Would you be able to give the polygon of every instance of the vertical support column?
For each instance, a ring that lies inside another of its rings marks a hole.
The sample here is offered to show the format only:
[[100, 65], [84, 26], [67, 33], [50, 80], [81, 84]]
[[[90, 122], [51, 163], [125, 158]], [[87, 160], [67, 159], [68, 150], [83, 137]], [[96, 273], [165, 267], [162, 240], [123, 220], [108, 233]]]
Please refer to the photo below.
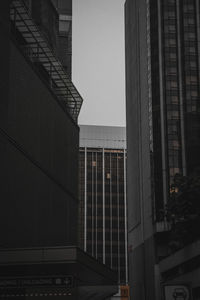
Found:
[[[198, 67], [199, 81], [200, 79], [200, 7], [199, 0], [196, 0], [196, 14], [197, 30], [197, 39], [198, 55]], [[200, 89], [199, 92], [200, 94]]]
[[120, 217], [119, 208], [119, 165], [118, 161], [119, 157], [118, 156], [118, 152], [117, 155], [117, 228], [118, 238], [117, 236], [118, 242], [118, 280], [120, 283], [120, 268], [121, 270], [120, 261], [120, 230], [119, 221], [120, 223], [119, 219]]
[[162, 153], [162, 165], [163, 185], [163, 195], [164, 205], [168, 204], [167, 203], [167, 173], [166, 156], [166, 152], [165, 133], [165, 109], [163, 91], [164, 86], [163, 81], [163, 68], [162, 49], [162, 20], [161, 1], [157, 0], [158, 10], [158, 22], [159, 46], [159, 67], [160, 87], [160, 105], [161, 125], [161, 133]]
[[94, 242], [95, 244], [94, 235], [95, 228], [94, 225], [94, 220], [95, 216], [94, 211], [94, 189], [93, 187], [94, 183], [93, 168], [94, 170], [93, 161], [94, 156], [93, 155], [93, 151], [92, 153], [92, 167], [91, 165], [92, 169], [92, 198], [91, 196], [92, 200], [92, 256], [94, 256]]
[[185, 137], [184, 118], [184, 112], [183, 93], [183, 87], [182, 68], [182, 62], [181, 58], [182, 54], [181, 47], [181, 33], [180, 14], [180, 0], [177, 0], [176, 4], [177, 12], [177, 30], [178, 54], [178, 64], [179, 86], [180, 106], [180, 115], [181, 137], [181, 141], [182, 161], [182, 168], [183, 174], [185, 177], [186, 173], [186, 161], [185, 142]]
[[112, 256], [112, 205], [113, 207], [112, 202], [112, 152], [110, 152], [110, 248], [111, 262], [111, 266], [110, 264], [111, 270], [113, 266], [112, 261], [113, 257]]
[[102, 158], [103, 174], [102, 173], [103, 179], [103, 262], [105, 265], [105, 155], [104, 148], [101, 150], [103, 151]]
[[[137, 28], [137, 37], [138, 39], [136, 51], [137, 51], [136, 56], [138, 57], [137, 68], [138, 79], [137, 90], [137, 100], [138, 120], [138, 131], [137, 135], [138, 145], [138, 163], [139, 183], [138, 181], [139, 187], [139, 191], [138, 195], [139, 199], [138, 205], [140, 210], [140, 217], [138, 225], [140, 224], [141, 226], [141, 239], [143, 243], [144, 241], [144, 214], [143, 193], [143, 180], [142, 171], [143, 173], [142, 166], [142, 126], [141, 105], [141, 52], [140, 54], [141, 49], [141, 45], [140, 26], [140, 7], [134, 9], [136, 9], [136, 15], [135, 13]], [[136, 3], [135, 4], [137, 7]]]
[[85, 185], [84, 202], [84, 250], [86, 253], [87, 249], [87, 148], [85, 148], [85, 169], [84, 167], [85, 173]]
[[98, 216], [98, 209], [97, 211], [98, 199], [97, 197], [98, 193], [98, 177], [97, 179], [98, 174], [97, 170], [98, 164], [97, 155], [97, 151], [96, 154], [96, 158], [95, 156], [96, 162], [96, 191], [95, 198], [96, 202], [95, 200], [96, 210], [96, 223], [95, 225], [96, 229], [95, 227], [96, 235], [96, 260], [98, 257], [98, 226], [97, 222]]
[[125, 268], [126, 284], [128, 284], [128, 247], [128, 239], [127, 218], [127, 190], [126, 181], [127, 183], [126, 176], [126, 151], [124, 148], [124, 209], [125, 233]]
[[97, 174], [98, 176], [97, 169], [97, 165], [98, 167], [97, 162], [98, 164], [97, 159], [97, 151], [95, 156], [96, 164], [96, 168], [95, 166], [96, 172], [96, 176], [95, 189], [96, 187], [95, 199], [96, 213], [95, 211], [96, 216], [95, 223], [96, 241], [95, 240], [96, 244], [96, 254], [95, 252], [96, 256], [95, 256], [97, 260], [98, 257], [98, 234], [97, 227], [98, 229], [97, 219], [98, 215], [97, 217], [98, 212], [97, 208], [98, 200], [97, 196], [98, 190], [97, 191], [98, 187], [98, 181]]

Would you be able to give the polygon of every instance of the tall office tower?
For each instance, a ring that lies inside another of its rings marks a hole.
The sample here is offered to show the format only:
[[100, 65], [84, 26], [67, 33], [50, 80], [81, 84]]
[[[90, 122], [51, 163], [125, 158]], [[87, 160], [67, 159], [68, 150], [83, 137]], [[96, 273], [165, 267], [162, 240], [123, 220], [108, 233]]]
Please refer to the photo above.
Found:
[[167, 234], [168, 226], [164, 222], [163, 213], [170, 197], [170, 188], [176, 174], [181, 176], [199, 174], [200, 160], [199, 152], [200, 147], [200, 17], [199, 0], [126, 0], [125, 8], [126, 38], [126, 66], [127, 100], [128, 171], [128, 209], [130, 264], [130, 283], [134, 288], [135, 299], [155, 299], [156, 293], [159, 300], [160, 281], [159, 276], [164, 280], [164, 276], [158, 261], [170, 253], [163, 240], [167, 240]]
[[118, 272], [118, 280], [121, 285], [126, 285], [128, 281], [127, 274], [127, 237], [126, 196], [126, 137], [125, 128], [120, 127], [98, 126], [92, 126], [80, 125], [80, 149], [79, 178], [80, 186], [80, 237], [81, 247], [87, 252], [112, 269]]
[[[0, 50], [2, 61], [0, 72], [0, 91], [1, 95], [0, 108], [0, 235], [0, 299], [32, 299], [37, 297], [60, 299], [85, 299], [89, 297], [96, 299], [104, 299], [109, 295], [115, 294], [117, 290], [116, 274], [77, 248], [78, 198], [78, 168], [79, 146], [79, 129], [77, 121], [82, 102], [81, 97], [66, 73], [65, 69], [52, 48], [56, 46], [53, 34], [58, 31], [57, 25], [58, 13], [49, 1], [31, 1], [25, 2], [21, 0], [0, 0], [0, 35], [2, 43]], [[52, 35], [52, 47], [50, 45], [50, 37], [48, 33], [51, 29]]]

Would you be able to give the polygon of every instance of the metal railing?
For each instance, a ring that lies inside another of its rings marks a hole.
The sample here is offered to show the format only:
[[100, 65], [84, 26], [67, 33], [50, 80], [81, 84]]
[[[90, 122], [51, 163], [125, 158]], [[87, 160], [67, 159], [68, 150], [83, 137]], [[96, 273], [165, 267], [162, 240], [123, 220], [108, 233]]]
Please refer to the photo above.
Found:
[[30, 16], [24, 3], [22, 0], [15, 0], [11, 2], [10, 13], [10, 17], [14, 34], [21, 39], [21, 43], [19, 43], [24, 54], [29, 60], [33, 64], [37, 67], [41, 74], [48, 83], [50, 88], [56, 96], [64, 110], [68, 112], [76, 123], [82, 104], [83, 100], [79, 93], [71, 81], [60, 61], [57, 59], [47, 41], [41, 32], [38, 27]]

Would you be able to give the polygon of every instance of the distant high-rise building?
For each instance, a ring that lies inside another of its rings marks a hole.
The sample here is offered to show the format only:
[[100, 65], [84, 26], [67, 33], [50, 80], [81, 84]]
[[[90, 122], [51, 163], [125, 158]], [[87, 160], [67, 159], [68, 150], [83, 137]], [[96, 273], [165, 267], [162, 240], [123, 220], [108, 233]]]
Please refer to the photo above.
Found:
[[[200, 54], [200, 10], [199, 0], [126, 0], [125, 9], [126, 43], [126, 74], [127, 96], [127, 122], [128, 174], [129, 252], [131, 294], [135, 294], [135, 299], [145, 299], [145, 292], [150, 299], [159, 299], [159, 289], [161, 274], [159, 260], [169, 254], [164, 245], [165, 238], [163, 231], [169, 227], [164, 222], [163, 213], [170, 197], [170, 188], [174, 181], [174, 177], [177, 173], [181, 176], [190, 176], [195, 173], [199, 175], [200, 159]], [[162, 230], [162, 234], [157, 233]]]
[[81, 125], [80, 128], [79, 178], [80, 212], [80, 243], [82, 248], [87, 252], [112, 269], [118, 272], [118, 278], [119, 284], [124, 285], [128, 284], [127, 265], [127, 223], [126, 190], [126, 130], [122, 127], [98, 126], [93, 126]]

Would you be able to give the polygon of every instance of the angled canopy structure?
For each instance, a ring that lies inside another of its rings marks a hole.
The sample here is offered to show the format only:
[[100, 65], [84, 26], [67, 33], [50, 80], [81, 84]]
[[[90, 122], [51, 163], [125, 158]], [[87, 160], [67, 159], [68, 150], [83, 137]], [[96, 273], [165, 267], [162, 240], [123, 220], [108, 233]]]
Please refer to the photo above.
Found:
[[48, 82], [51, 89], [57, 97], [64, 110], [68, 112], [76, 123], [80, 111], [83, 100], [79, 93], [69, 78], [65, 70], [59, 60], [57, 59], [47, 41], [43, 35], [38, 27], [29, 15], [27, 9], [22, 0], [15, 0], [11, 2], [10, 16], [13, 27], [23, 38], [24, 43], [21, 46], [24, 53], [34, 65], [39, 65], [48, 78]]

